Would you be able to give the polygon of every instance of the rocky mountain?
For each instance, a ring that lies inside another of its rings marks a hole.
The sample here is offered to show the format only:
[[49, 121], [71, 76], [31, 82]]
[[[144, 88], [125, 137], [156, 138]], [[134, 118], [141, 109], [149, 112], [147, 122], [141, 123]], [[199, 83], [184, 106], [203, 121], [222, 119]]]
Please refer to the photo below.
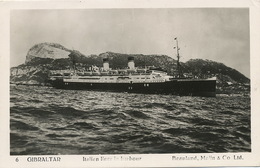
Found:
[[189, 72], [194, 72], [192, 73], [200, 77], [203, 77], [203, 75], [212, 74], [220, 79], [223, 78], [230, 78], [225, 80], [234, 83], [249, 83], [250, 81], [248, 78], [236, 70], [232, 68], [228, 67], [222, 63], [220, 63], [208, 60], [196, 59], [192, 59], [188, 61], [184, 64], [184, 66], [185, 70]]
[[[53, 43], [41, 43], [33, 46], [27, 53], [25, 63], [16, 67], [12, 67], [11, 70], [10, 83], [23, 84], [45, 85], [50, 71], [55, 71], [59, 72], [62, 70], [69, 70], [76, 67], [79, 70], [87, 69], [93, 65], [101, 67], [103, 58], [108, 58], [110, 67], [114, 69], [127, 67], [127, 59], [129, 56], [133, 56], [135, 60], [135, 65], [138, 67], [150, 66], [159, 67], [165, 70], [170, 74], [173, 75], [176, 69], [176, 62], [177, 61], [168, 56], [162, 55], [124, 54], [110, 52], [102, 53], [98, 55], [89, 55], [87, 56], [75, 50], [70, 50], [59, 44]], [[217, 84], [220, 89], [224, 86], [237, 85], [248, 85], [251, 81], [242, 74], [236, 70], [226, 66], [224, 64], [208, 60], [196, 59], [192, 59], [184, 63], [182, 61], [181, 64], [183, 74], [197, 78], [204, 78], [216, 76], [218, 80]]]
[[48, 60], [62, 58], [67, 58], [71, 51], [67, 49], [63, 46], [59, 44], [53, 43], [41, 43], [33, 46], [28, 52], [26, 56], [26, 59], [25, 64], [31, 64], [35, 62], [36, 60], [40, 59], [45, 59], [47, 60], [43, 63], [48, 63]]

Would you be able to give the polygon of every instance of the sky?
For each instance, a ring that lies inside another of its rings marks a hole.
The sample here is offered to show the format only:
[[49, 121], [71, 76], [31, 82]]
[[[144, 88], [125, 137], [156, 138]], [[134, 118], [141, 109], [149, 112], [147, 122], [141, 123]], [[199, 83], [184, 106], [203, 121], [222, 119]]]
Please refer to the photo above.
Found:
[[184, 62], [190, 59], [207, 59], [223, 63], [228, 66], [237, 70], [246, 76], [250, 78], [250, 46], [249, 23], [249, 12], [248, 8], [171, 8], [167, 9], [163, 8], [159, 9], [146, 8], [140, 9], [77, 9], [73, 10], [69, 9], [63, 10], [15, 10], [11, 11], [10, 29], [10, 36], [11, 56], [10, 63], [11, 67], [19, 65], [25, 62], [26, 55], [29, 49], [34, 45], [39, 43], [48, 42], [58, 43], [69, 49], [75, 49], [86, 55], [103, 53], [108, 51], [129, 54], [161, 54], [170, 56], [176, 60], [176, 52], [173, 48], [176, 44], [173, 38], [177, 37], [179, 42], [181, 61]]

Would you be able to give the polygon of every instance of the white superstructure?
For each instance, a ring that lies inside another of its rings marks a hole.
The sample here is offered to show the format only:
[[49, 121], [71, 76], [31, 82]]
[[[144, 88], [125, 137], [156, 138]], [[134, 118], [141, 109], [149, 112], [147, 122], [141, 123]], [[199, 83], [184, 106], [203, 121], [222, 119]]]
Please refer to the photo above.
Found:
[[[172, 76], [167, 75], [167, 73], [162, 71], [156, 70], [144, 69], [136, 68], [134, 64], [134, 58], [129, 56], [128, 61], [128, 69], [124, 69], [112, 70], [109, 67], [109, 65], [108, 58], [104, 58], [103, 61], [103, 67], [101, 68], [92, 68], [92, 71], [79, 72], [75, 73], [66, 73], [66, 75], [62, 74], [63, 81], [67, 83], [71, 82], [76, 83], [155, 83], [169, 81]], [[57, 76], [53, 75], [52, 78], [54, 79], [62, 76]]]
[[107, 75], [100, 73], [97, 76], [97, 72], [91, 72], [93, 73], [88, 72], [85, 76], [84, 73], [71, 74], [70, 76], [62, 78], [64, 82], [70, 82], [97, 83], [149, 83], [162, 82], [169, 81], [171, 77], [167, 75], [167, 73], [159, 71], [152, 71], [154, 70], [144, 73], [138, 73], [137, 71], [134, 73], [130, 73], [132, 72], [122, 75], [124, 74], [115, 73], [115, 71], [109, 71]]

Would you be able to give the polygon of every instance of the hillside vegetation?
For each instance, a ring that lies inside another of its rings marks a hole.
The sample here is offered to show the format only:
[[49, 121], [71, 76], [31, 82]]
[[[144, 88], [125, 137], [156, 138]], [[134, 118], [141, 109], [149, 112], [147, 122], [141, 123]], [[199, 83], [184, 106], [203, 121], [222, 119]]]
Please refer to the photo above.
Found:
[[[150, 66], [159, 67], [167, 71], [172, 76], [176, 70], [176, 60], [166, 55], [154, 55], [132, 54], [124, 54], [111, 52], [107, 52], [96, 55], [89, 55], [87, 56], [75, 50], [70, 50], [59, 44], [53, 43], [41, 43], [33, 46], [27, 53], [25, 63], [16, 67], [12, 67], [11, 70], [10, 83], [22, 84], [45, 85], [50, 71], [50, 70], [59, 72], [61, 70], [70, 70], [73, 66], [80, 70], [87, 69], [93, 65], [100, 67], [102, 67], [102, 62], [103, 58], [109, 58], [109, 65], [112, 69], [125, 68], [127, 67], [127, 59], [130, 55], [134, 57], [136, 67], [141, 67]], [[241, 91], [249, 89], [250, 80], [238, 71], [227, 66], [221, 63], [208, 60], [196, 59], [192, 59], [184, 63], [185, 62], [181, 62], [182, 72], [196, 78], [204, 78], [216, 76], [217, 78], [218, 91], [225, 92], [229, 90], [240, 88]]]

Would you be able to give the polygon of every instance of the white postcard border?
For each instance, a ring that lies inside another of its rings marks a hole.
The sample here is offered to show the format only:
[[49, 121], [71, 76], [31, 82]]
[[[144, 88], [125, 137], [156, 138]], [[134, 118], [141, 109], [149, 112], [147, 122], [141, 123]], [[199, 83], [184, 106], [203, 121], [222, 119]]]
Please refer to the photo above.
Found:
[[[63, 1], [49, 2], [45, 1], [35, 2], [1, 2], [0, 5], [0, 45], [0, 70], [2, 78], [0, 85], [1, 90], [0, 101], [0, 126], [1, 140], [0, 147], [1, 151], [0, 160], [0, 167], [76, 167], [187, 167], [232, 166], [260, 166], [260, 114], [259, 116], [260, 108], [259, 103], [260, 69], [258, 64], [260, 63], [260, 46], [259, 48], [260, 40], [260, 2], [257, 0], [222, 0], [218, 1], [196, 0], [190, 1], [186, 0], [182, 1], [176, 0], [165, 0], [161, 1], [151, 0], [132, 1], [128, 0], [114, 0], [96, 1]], [[9, 120], [10, 116], [9, 105], [9, 84], [10, 40], [10, 11], [16, 9], [76, 9], [99, 8], [198, 8], [201, 7], [222, 7], [227, 8], [231, 7], [242, 8], [250, 8], [250, 59], [251, 93], [251, 135], [252, 141], [251, 146], [252, 152], [244, 153], [211, 153], [199, 154], [195, 153], [183, 154], [149, 154], [103, 155], [59, 155], [51, 156], [47, 155], [41, 156], [10, 156], [10, 135]], [[196, 156], [196, 160], [177, 160], [174, 158], [181, 157], [190, 158]], [[90, 157], [94, 157], [93, 161], [85, 161]], [[120, 158], [130, 158], [134, 159], [129, 161]], [[94, 161], [97, 157], [99, 161]], [[207, 158], [205, 160], [201, 158]]]

